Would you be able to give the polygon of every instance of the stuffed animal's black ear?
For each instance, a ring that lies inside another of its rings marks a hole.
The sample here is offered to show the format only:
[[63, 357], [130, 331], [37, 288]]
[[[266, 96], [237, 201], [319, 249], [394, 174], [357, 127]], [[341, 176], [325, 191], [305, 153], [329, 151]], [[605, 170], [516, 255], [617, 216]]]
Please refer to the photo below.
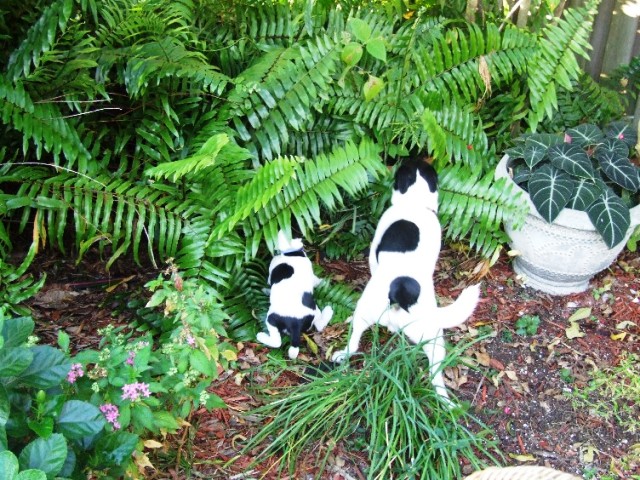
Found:
[[404, 194], [416, 181], [418, 173], [427, 183], [431, 192], [437, 191], [437, 173], [433, 167], [420, 156], [412, 156], [401, 165], [396, 172], [394, 185], [394, 189]]
[[396, 277], [391, 283], [389, 290], [389, 300], [392, 305], [397, 304], [403, 309], [408, 312], [408, 309], [417, 302], [420, 294], [420, 285], [414, 278], [406, 276]]

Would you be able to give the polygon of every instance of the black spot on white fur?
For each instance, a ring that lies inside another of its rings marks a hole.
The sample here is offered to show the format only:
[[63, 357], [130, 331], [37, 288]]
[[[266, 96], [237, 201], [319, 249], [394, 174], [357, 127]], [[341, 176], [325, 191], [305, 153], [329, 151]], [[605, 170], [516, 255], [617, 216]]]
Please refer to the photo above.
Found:
[[314, 315], [310, 314], [300, 318], [288, 316], [283, 316], [276, 313], [270, 313], [267, 318], [267, 322], [274, 326], [282, 332], [289, 335], [292, 347], [299, 348], [301, 343], [301, 333], [309, 331], [314, 319]]
[[313, 294], [309, 292], [305, 292], [302, 297], [302, 304], [308, 308], [312, 310], [316, 310], [316, 303], [314, 299]]
[[414, 223], [407, 220], [398, 220], [390, 225], [384, 233], [376, 250], [376, 259], [381, 252], [397, 252], [404, 253], [414, 251], [418, 246], [420, 239], [420, 228]]
[[269, 285], [272, 286], [282, 281], [292, 277], [294, 274], [294, 269], [290, 264], [283, 263], [276, 266], [271, 273], [269, 281]]
[[397, 304], [403, 309], [408, 312], [409, 308], [417, 302], [420, 295], [421, 288], [419, 282], [413, 278], [406, 276], [401, 276], [396, 278], [391, 282], [389, 290], [389, 299], [391, 304]]
[[403, 163], [398, 169], [395, 176], [394, 189], [404, 194], [416, 181], [418, 172], [427, 183], [431, 192], [435, 192], [437, 189], [437, 174], [434, 168], [429, 164], [423, 161], [417, 160], [410, 160]]

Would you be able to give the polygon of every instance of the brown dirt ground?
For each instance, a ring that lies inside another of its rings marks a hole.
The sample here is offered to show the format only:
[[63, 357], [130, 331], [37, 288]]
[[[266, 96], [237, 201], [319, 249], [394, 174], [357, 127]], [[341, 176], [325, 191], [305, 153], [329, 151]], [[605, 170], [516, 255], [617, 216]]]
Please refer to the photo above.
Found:
[[[456, 298], [463, 286], [482, 276], [483, 299], [468, 324], [449, 333], [452, 342], [488, 333], [493, 335], [465, 351], [466, 364], [446, 370], [450, 389], [462, 400], [470, 403], [472, 413], [495, 431], [507, 463], [545, 465], [580, 475], [592, 471], [591, 478], [640, 479], [640, 432], [629, 433], [624, 426], [597, 417], [587, 409], [574, 409], [565, 393], [588, 383], [595, 368], [617, 365], [624, 351], [640, 351], [640, 256], [629, 252], [623, 253], [609, 269], [596, 276], [587, 292], [559, 298], [522, 287], [511, 268], [509, 258], [504, 254], [488, 271], [480, 260], [451, 247], [443, 251], [434, 279], [440, 299]], [[256, 343], [241, 344], [237, 369], [223, 373], [210, 389], [224, 399], [229, 408], [210, 412], [199, 410], [189, 420], [194, 427], [166, 440], [166, 450], [151, 457], [158, 469], [145, 471], [147, 478], [192, 478], [225, 479], [278, 478], [275, 462], [249, 468], [252, 456], [239, 457], [232, 466], [225, 463], [236, 457], [244, 441], [260, 426], [256, 418], [246, 413], [261, 403], [248, 384], [295, 385], [301, 380], [296, 372], [307, 363], [317, 364], [329, 351], [342, 345], [347, 336], [345, 324], [331, 326], [313, 337], [320, 349], [317, 356], [304, 351], [294, 367], [276, 379], [259, 368], [269, 351]], [[37, 322], [37, 332], [43, 342], [55, 344], [59, 328], [69, 332], [75, 350], [98, 347], [97, 329], [113, 322], [126, 324], [131, 314], [124, 312], [113, 318], [114, 293], [142, 295], [141, 285], [159, 273], [150, 269], [137, 268], [131, 272], [131, 262], [118, 262], [107, 275], [99, 261], [85, 260], [77, 267], [70, 261], [52, 256], [38, 264], [38, 270], [48, 272], [47, 285], [30, 304]], [[366, 455], [338, 444], [322, 477], [333, 480], [365, 479]], [[367, 281], [368, 269], [364, 261], [322, 261], [328, 277], [358, 286]], [[317, 451], [313, 449], [298, 462], [298, 470], [292, 479], [314, 478]], [[542, 320], [534, 336], [516, 335], [515, 322], [524, 315], [536, 315]], [[568, 319], [578, 308], [591, 308], [590, 318], [577, 321], [582, 337], [567, 338]]]

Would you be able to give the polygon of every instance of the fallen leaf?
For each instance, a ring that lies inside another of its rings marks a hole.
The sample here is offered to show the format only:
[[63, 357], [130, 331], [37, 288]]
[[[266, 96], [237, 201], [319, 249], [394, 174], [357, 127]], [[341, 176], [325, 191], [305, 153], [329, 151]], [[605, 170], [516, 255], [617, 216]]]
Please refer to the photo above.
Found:
[[627, 332], [621, 332], [617, 334], [612, 334], [611, 333], [610, 338], [615, 341], [620, 341], [624, 340], [627, 335]]
[[508, 456], [518, 461], [519, 462], [524, 462], [535, 461], [536, 459], [533, 455], [529, 454], [512, 454], [511, 452]]
[[565, 331], [567, 338], [572, 339], [581, 337], [585, 336], [585, 333], [581, 331], [580, 330], [579, 324], [576, 322], [571, 322], [570, 326], [569, 327], [565, 329]]
[[319, 350], [317, 345], [309, 335], [303, 334], [303, 336], [309, 349], [315, 355], [317, 355]]
[[628, 320], [626, 320], [621, 322], [616, 325], [616, 329], [621, 330], [623, 330], [627, 328], [636, 327], [636, 323], [633, 322]]
[[585, 319], [590, 317], [592, 311], [590, 307], [582, 307], [584, 308], [580, 308], [573, 313], [569, 318], [569, 322], [574, 322], [580, 320]]
[[595, 455], [598, 451], [595, 447], [591, 445], [586, 445], [588, 446], [583, 447], [581, 451], [582, 460], [583, 462], [588, 464], [593, 463]]
[[149, 439], [151, 440], [145, 440], [144, 442], [144, 446], [147, 448], [153, 448], [155, 449], [160, 448], [164, 445], [163, 444], [155, 440]]

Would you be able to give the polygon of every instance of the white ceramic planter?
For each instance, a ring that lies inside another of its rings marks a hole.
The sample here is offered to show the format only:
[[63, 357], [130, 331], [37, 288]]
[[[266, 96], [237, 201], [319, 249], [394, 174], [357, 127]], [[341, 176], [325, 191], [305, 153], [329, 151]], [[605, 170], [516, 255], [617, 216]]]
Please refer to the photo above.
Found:
[[[519, 252], [514, 262], [514, 270], [521, 275], [526, 285], [554, 295], [564, 295], [586, 291], [589, 287], [589, 280], [596, 274], [609, 266], [621, 252], [635, 227], [640, 224], [640, 205], [631, 209], [631, 226], [624, 240], [610, 250], [593, 226], [588, 216], [585, 212], [565, 208], [552, 224], [547, 223], [537, 212], [528, 195], [525, 196], [529, 205], [529, 213], [523, 227], [517, 230], [507, 221], [504, 227], [511, 240], [511, 248]], [[496, 168], [495, 178], [511, 178], [507, 170], [508, 156], [505, 155]]]

